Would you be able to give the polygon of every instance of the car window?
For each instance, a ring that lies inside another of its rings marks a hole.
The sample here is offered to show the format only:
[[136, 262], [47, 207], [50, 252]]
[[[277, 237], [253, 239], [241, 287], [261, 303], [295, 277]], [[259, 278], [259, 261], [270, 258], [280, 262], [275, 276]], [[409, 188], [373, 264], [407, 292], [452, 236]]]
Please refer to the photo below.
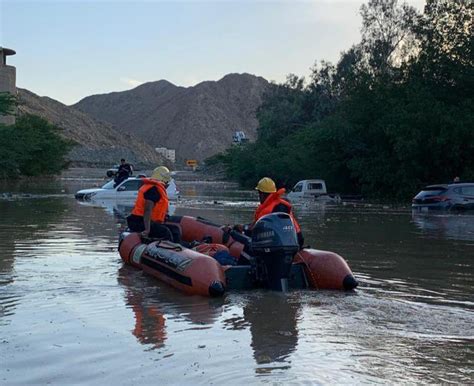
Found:
[[323, 188], [323, 187], [322, 183], [309, 183], [308, 186], [308, 190], [322, 190]]
[[424, 188], [421, 193], [423, 193], [431, 195], [438, 195], [443, 193], [447, 191], [447, 189], [443, 187], [432, 187], [428, 188]]
[[465, 195], [470, 196], [474, 196], [474, 186], [464, 186], [466, 187], [462, 187], [462, 194]]
[[298, 184], [294, 187], [293, 191], [296, 192], [301, 192], [302, 190], [303, 185], [302, 184]]
[[114, 187], [114, 181], [112, 180], [108, 182], [102, 186], [102, 189], [113, 189]]
[[131, 180], [123, 183], [120, 187], [120, 191], [136, 191], [142, 186], [143, 182], [142, 180]]
[[457, 194], [462, 194], [462, 189], [458, 187], [459, 188], [454, 188], [453, 191]]
[[447, 190], [447, 186], [439, 185], [435, 185], [431, 186], [428, 186], [423, 188], [423, 191], [440, 190]]

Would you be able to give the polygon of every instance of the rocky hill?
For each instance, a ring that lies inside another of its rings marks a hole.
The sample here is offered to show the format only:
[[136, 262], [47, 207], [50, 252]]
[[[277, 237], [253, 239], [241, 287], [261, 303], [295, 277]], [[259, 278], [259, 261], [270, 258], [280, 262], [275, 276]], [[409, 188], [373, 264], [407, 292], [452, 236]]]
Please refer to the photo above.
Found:
[[162, 159], [151, 146], [138, 139], [117, 131], [110, 123], [101, 122], [80, 111], [47, 97], [41, 97], [25, 89], [18, 89], [19, 103], [19, 114], [31, 113], [40, 116], [63, 129], [62, 136], [73, 140], [78, 144], [67, 157], [76, 164], [109, 166], [118, 163], [121, 158], [125, 158], [130, 162], [136, 165], [156, 165], [162, 163]]
[[193, 87], [180, 87], [164, 80], [143, 84], [131, 90], [91, 96], [84, 98], [73, 107], [93, 117], [110, 123], [123, 132], [146, 141], [154, 147], [166, 147], [176, 149], [177, 159], [203, 159], [227, 148], [232, 142], [232, 136], [235, 131], [244, 131], [250, 139], [255, 139], [257, 126], [256, 111], [261, 103], [263, 95], [269, 84], [264, 78], [248, 74], [229, 74], [220, 80], [202, 82]]

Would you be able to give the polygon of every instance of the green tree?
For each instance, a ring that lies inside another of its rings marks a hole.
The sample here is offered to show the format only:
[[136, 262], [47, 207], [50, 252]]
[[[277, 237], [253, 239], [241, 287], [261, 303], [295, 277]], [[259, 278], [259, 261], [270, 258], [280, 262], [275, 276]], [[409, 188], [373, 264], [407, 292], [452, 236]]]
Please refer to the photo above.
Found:
[[307, 93], [304, 86], [304, 78], [299, 78], [294, 75], [289, 75], [286, 82], [280, 85], [272, 84], [267, 91], [262, 104], [257, 113], [257, 117], [259, 121], [258, 134], [259, 140], [271, 145], [277, 145], [283, 138], [299, 129], [309, 118], [304, 108], [304, 101]]
[[221, 156], [229, 176], [250, 187], [264, 174], [289, 185], [300, 179], [318, 177], [326, 179], [331, 189], [349, 193], [361, 193], [371, 198], [407, 200], [425, 183], [447, 182], [457, 175], [464, 179], [474, 178], [474, 123], [472, 98], [473, 80], [473, 40], [474, 2], [433, 0], [428, 1], [423, 15], [419, 15], [413, 8], [395, 1], [371, 0], [361, 8], [362, 20], [362, 41], [342, 54], [336, 66], [324, 61], [313, 67], [309, 83], [294, 75], [290, 76], [286, 83], [270, 88], [258, 113], [259, 124], [257, 141], [239, 149], [231, 149]]
[[24, 115], [19, 118], [16, 124], [17, 136], [19, 143], [26, 146], [20, 150], [21, 157], [20, 168], [21, 175], [33, 176], [45, 174], [54, 174], [58, 173], [66, 167], [65, 156], [73, 146], [73, 142], [63, 139], [60, 135], [60, 129], [40, 117], [33, 115]]
[[363, 59], [367, 69], [375, 75], [383, 75], [397, 67], [412, 54], [414, 53], [413, 49], [416, 44], [413, 30], [418, 20], [418, 14], [415, 8], [404, 3], [399, 5], [397, 0], [370, 0], [368, 3], [361, 6], [362, 26], [362, 38], [358, 47], [363, 55]]
[[25, 115], [18, 118], [14, 126], [0, 126], [0, 135], [3, 139], [0, 143], [0, 177], [16, 177], [21, 175], [30, 176], [49, 175], [58, 173], [66, 167], [67, 163], [65, 157], [74, 144], [71, 141], [64, 139], [60, 136], [60, 129], [37, 116], [31, 115]]

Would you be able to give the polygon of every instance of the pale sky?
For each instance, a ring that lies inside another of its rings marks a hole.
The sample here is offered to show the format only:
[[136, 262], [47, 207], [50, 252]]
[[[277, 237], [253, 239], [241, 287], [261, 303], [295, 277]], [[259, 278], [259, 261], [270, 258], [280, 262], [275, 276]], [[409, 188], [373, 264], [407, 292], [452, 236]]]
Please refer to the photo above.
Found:
[[[72, 104], [89, 95], [130, 89], [144, 82], [165, 79], [179, 86], [191, 86], [205, 80], [218, 80], [226, 74], [247, 72], [280, 82], [290, 73], [307, 76], [312, 65], [319, 60], [337, 61], [340, 53], [359, 41], [361, 19], [359, 13], [360, 6], [364, 1], [353, 0], [275, 1], [171, 1], [63, 0], [59, 1], [29, 0], [0, 0], [0, 46], [15, 49], [18, 55], [8, 58], [8, 63], [17, 67], [17, 86], [28, 89], [42, 96], [48, 96], [67, 104]], [[421, 10], [424, 0], [407, 1]]]

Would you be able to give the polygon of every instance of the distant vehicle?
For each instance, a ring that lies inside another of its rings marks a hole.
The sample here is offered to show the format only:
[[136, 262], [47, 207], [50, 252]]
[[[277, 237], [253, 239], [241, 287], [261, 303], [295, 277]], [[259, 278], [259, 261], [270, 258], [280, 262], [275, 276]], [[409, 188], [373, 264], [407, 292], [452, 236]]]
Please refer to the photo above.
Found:
[[325, 181], [321, 179], [315, 179], [313, 180], [305, 180], [299, 181], [287, 195], [287, 198], [291, 200], [307, 199], [311, 199], [321, 201], [339, 202], [340, 200], [339, 196], [328, 195]]
[[[114, 181], [112, 180], [108, 182], [100, 188], [96, 188], [79, 190], [75, 195], [75, 198], [80, 200], [103, 199], [111, 199], [124, 200], [135, 199], [137, 196], [139, 188], [144, 184], [141, 178], [132, 177], [124, 181], [114, 188]], [[167, 189], [168, 197], [170, 200], [174, 200], [178, 198], [179, 192], [173, 179], [172, 179]]]
[[474, 210], [474, 183], [456, 183], [454, 184], [447, 184], [431, 185], [426, 187], [413, 198], [412, 203], [412, 209], [419, 211], [440, 210]]
[[236, 131], [233, 135], [233, 143], [236, 144], [243, 144], [248, 142], [249, 140], [243, 131]]

